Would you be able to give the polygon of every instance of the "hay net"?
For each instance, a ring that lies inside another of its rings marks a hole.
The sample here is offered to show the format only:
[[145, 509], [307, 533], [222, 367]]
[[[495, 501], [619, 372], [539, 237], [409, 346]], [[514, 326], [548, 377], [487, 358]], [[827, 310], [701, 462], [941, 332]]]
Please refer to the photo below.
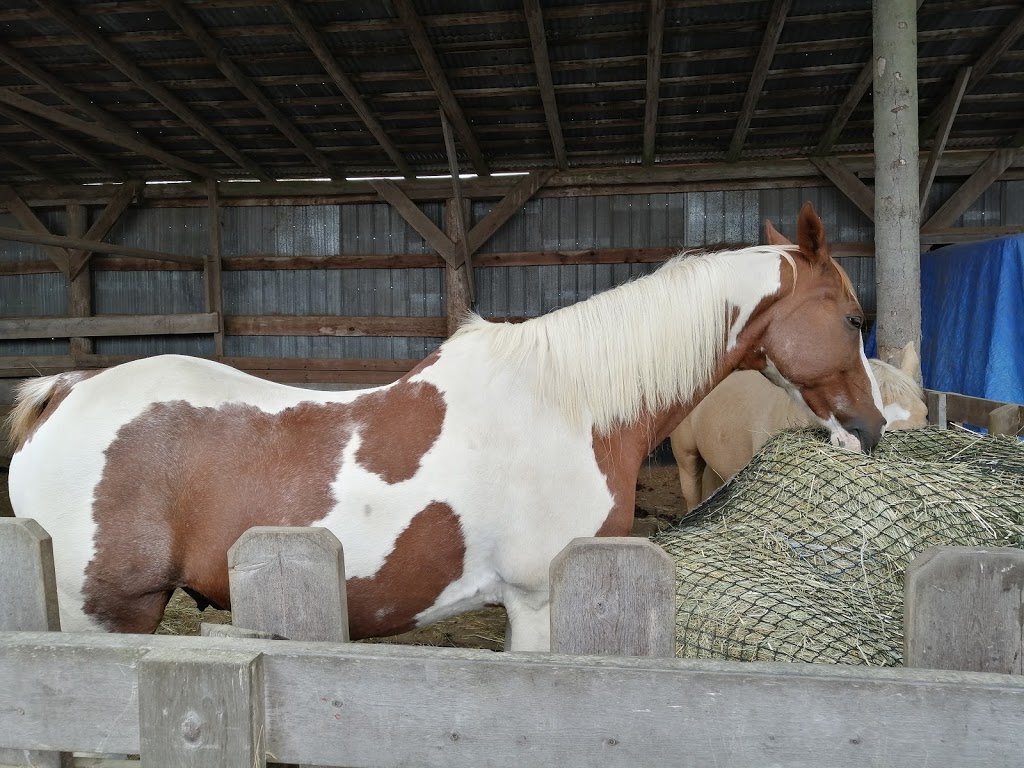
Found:
[[773, 437], [747, 467], [677, 526], [652, 538], [674, 558], [677, 580], [676, 656], [738, 660], [799, 661], [895, 666], [902, 663], [903, 629], [903, 578], [906, 565], [927, 547], [939, 545], [989, 546], [1024, 545], [1024, 447], [1011, 439], [984, 437], [965, 430], [931, 428], [888, 433], [871, 457], [833, 448], [815, 430], [790, 430]]

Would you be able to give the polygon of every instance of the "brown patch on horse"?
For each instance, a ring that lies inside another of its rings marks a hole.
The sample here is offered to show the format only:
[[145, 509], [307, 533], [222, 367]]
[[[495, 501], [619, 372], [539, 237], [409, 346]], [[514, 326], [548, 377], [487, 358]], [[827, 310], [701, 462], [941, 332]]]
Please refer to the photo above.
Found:
[[631, 532], [635, 514], [636, 484], [640, 465], [652, 449], [651, 440], [651, 424], [642, 421], [639, 425], [619, 427], [603, 437], [593, 432], [592, 441], [594, 455], [601, 473], [605, 476], [608, 489], [613, 498], [613, 505], [608, 515], [594, 536], [628, 536]]
[[[174, 586], [186, 587], [220, 608], [230, 607], [226, 552], [243, 532], [253, 526], [309, 526], [324, 518], [336, 505], [330, 485], [338, 475], [345, 447], [356, 431], [362, 433], [369, 463], [359, 462], [389, 482], [412, 476], [438, 433], [444, 412], [440, 393], [430, 384], [403, 382], [345, 403], [302, 403], [272, 415], [250, 405], [230, 404], [217, 408], [199, 408], [182, 401], [157, 403], [122, 428], [106, 451], [106, 463], [95, 493], [93, 514], [97, 527], [94, 558], [88, 565], [83, 589], [85, 612], [116, 632], [153, 632]], [[391, 427], [393, 433], [402, 408], [421, 407], [426, 415], [415, 417], [423, 430], [437, 422], [433, 435], [409, 440], [408, 432], [391, 446], [375, 431]], [[396, 462], [392, 468], [388, 463], [390, 449]]]
[[[65, 372], [54, 377], [54, 382], [44, 397], [33, 400], [27, 399], [20, 393], [17, 404], [8, 416], [9, 438], [16, 452], [28, 442], [45, 422], [49, 419], [78, 383], [101, 373], [103, 369], [96, 370]], [[29, 380], [27, 384], [37, 380]]]
[[434, 501], [417, 514], [398, 538], [380, 570], [372, 577], [347, 579], [347, 593], [350, 621], [350, 635], [353, 639], [404, 632], [416, 627], [415, 616], [434, 605], [445, 588], [462, 577], [466, 548], [460, 520], [447, 503]]
[[439, 438], [446, 411], [445, 402], [439, 390], [431, 384], [420, 382], [411, 383], [403, 381], [386, 390], [366, 396], [353, 403], [352, 415], [360, 424], [359, 430], [361, 441], [356, 457], [357, 462], [369, 472], [378, 475], [387, 483], [394, 484], [412, 478], [418, 470], [423, 457]]

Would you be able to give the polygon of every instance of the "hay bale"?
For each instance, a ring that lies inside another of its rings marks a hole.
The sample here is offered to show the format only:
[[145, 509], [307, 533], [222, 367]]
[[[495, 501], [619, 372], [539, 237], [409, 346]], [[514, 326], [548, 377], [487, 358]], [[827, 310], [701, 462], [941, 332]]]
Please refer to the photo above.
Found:
[[982, 437], [966, 430], [927, 429], [888, 433], [872, 457], [832, 448], [818, 431], [803, 430], [784, 431], [771, 440], [743, 471], [676, 527], [653, 538], [675, 559], [677, 575], [677, 656], [739, 660], [800, 661], [894, 666], [902, 662], [903, 572], [912, 558], [928, 547], [938, 545], [1002, 546], [1024, 544], [1024, 447], [1010, 439]]

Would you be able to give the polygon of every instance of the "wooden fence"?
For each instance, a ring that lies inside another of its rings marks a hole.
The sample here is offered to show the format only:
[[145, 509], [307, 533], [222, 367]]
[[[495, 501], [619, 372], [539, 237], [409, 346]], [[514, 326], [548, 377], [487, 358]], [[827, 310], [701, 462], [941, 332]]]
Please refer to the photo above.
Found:
[[925, 390], [929, 423], [937, 425], [945, 430], [951, 422], [985, 428], [992, 435], [1012, 435], [1021, 436], [1024, 431], [1024, 405], [1009, 403], [936, 390]]
[[672, 562], [650, 542], [633, 539], [578, 539], [552, 563], [552, 654], [507, 653], [343, 642], [347, 639], [343, 549], [326, 529], [252, 529], [237, 542], [228, 556], [236, 627], [204, 627], [204, 638], [59, 633], [50, 539], [32, 520], [0, 520], [0, 631], [0, 764], [67, 766], [71, 752], [141, 754], [144, 768], [172, 766], [251, 768], [272, 763], [333, 766], [687, 766], [734, 768], [774, 766], [1018, 766], [1024, 753], [1024, 679], [1006, 672], [1021, 673], [1020, 611], [1024, 605], [1024, 552], [1015, 549], [977, 550], [946, 548], [930, 551], [907, 571], [907, 660], [919, 669], [878, 669], [824, 665], [696, 661], [671, 658], [675, 612]]

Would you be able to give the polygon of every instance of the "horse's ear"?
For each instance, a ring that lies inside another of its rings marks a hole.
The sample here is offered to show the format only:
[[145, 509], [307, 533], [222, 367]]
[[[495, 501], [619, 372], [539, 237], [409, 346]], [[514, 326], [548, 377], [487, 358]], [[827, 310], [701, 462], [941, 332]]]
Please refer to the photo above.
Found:
[[786, 245], [791, 245], [793, 243], [776, 230], [770, 221], [766, 221], [765, 228], [766, 244], [779, 246]]
[[902, 355], [900, 369], [909, 376], [918, 381], [921, 379], [921, 368], [920, 359], [916, 351], [915, 345], [912, 340], [906, 344], [902, 351]]
[[800, 212], [798, 220], [797, 235], [798, 244], [802, 253], [815, 263], [822, 263], [829, 258], [823, 224], [810, 202], [806, 202]]

